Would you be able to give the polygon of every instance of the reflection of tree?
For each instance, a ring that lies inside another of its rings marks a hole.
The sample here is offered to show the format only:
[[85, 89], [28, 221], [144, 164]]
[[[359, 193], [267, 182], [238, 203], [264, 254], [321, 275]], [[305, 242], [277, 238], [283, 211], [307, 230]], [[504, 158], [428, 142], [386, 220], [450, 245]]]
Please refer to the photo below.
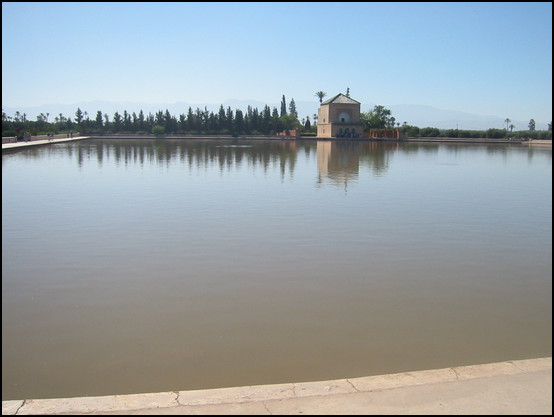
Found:
[[142, 165], [147, 164], [168, 167], [178, 164], [186, 164], [191, 169], [205, 169], [216, 168], [221, 172], [229, 172], [246, 164], [254, 169], [261, 168], [266, 172], [272, 166], [279, 167], [283, 179], [287, 172], [292, 178], [296, 165], [299, 151], [303, 151], [308, 157], [316, 144], [298, 144], [293, 140], [200, 140], [160, 139], [93, 139], [63, 144], [58, 144], [53, 147], [32, 148], [19, 152], [23, 157], [38, 158], [52, 152], [64, 153], [71, 158], [75, 155], [80, 168], [88, 161], [95, 161], [99, 166], [108, 161], [114, 161], [116, 165]]
[[[317, 158], [318, 184], [325, 180], [334, 185], [347, 186], [348, 182], [358, 180], [360, 173], [360, 167], [365, 167], [376, 176], [383, 176], [388, 170], [392, 155], [398, 151], [407, 156], [425, 153], [436, 153], [440, 150], [450, 153], [459, 153], [481, 155], [484, 149], [488, 155], [501, 155], [506, 158], [512, 151], [521, 150], [521, 145], [471, 144], [406, 143], [379, 141], [323, 141], [208, 139], [91, 139], [81, 141], [15, 150], [2, 151], [6, 158], [15, 153], [21, 158], [36, 159], [55, 154], [60, 155], [64, 154], [70, 159], [75, 158], [79, 168], [90, 162], [96, 162], [99, 166], [114, 161], [116, 165], [156, 165], [168, 168], [175, 165], [185, 165], [191, 170], [203, 170], [216, 169], [222, 173], [237, 170], [246, 165], [254, 171], [262, 169], [266, 174], [270, 167], [279, 169], [282, 181], [288, 174], [292, 179], [299, 158]], [[529, 159], [545, 153], [542, 149], [528, 147], [527, 151]]]
[[382, 176], [387, 171], [388, 167], [390, 153], [398, 150], [400, 145], [394, 142], [365, 142], [360, 159], [360, 163], [370, 169], [375, 176]]

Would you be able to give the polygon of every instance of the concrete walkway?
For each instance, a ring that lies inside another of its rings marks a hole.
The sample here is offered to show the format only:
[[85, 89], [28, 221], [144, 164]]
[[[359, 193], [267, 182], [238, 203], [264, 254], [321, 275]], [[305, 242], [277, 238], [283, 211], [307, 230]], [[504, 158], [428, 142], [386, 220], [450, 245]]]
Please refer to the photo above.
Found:
[[43, 140], [35, 140], [24, 142], [26, 141], [19, 141], [14, 143], [10, 143], [2, 144], [2, 150], [14, 149], [21, 148], [36, 146], [51, 144], [65, 142], [80, 140], [90, 138], [90, 136], [76, 136], [78, 137], [66, 138], [57, 138], [50, 140], [45, 139]]
[[218, 389], [93, 397], [2, 401], [2, 415], [55, 414], [101, 414], [105, 415], [150, 414], [156, 415], [221, 414], [281, 414], [285, 415], [306, 414], [525, 414], [539, 414], [552, 415], [552, 357], [535, 359], [510, 361], [488, 364], [327, 381], [239, 387]]

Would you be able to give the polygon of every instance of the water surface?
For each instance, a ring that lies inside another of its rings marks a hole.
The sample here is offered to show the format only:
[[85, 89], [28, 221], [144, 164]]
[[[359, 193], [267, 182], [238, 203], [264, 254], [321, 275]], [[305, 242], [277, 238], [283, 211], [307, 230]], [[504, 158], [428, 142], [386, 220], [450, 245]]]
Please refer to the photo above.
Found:
[[111, 140], [105, 139], [56, 144], [2, 154], [2, 400], [122, 394], [334, 379], [519, 359], [552, 356], [552, 149], [500, 145], [404, 144], [353, 141]]

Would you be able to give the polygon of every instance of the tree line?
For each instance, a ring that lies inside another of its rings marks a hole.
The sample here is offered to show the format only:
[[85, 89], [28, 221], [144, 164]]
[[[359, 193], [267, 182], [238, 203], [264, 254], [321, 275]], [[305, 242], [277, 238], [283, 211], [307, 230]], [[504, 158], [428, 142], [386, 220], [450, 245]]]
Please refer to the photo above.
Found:
[[405, 137], [437, 137], [460, 138], [492, 138], [496, 139], [509, 138], [538, 139], [547, 139], [552, 140], [552, 121], [548, 125], [548, 130], [537, 130], [535, 119], [530, 119], [527, 130], [514, 131], [515, 126], [511, 122], [509, 118], [505, 119], [506, 128], [502, 129], [492, 128], [485, 130], [451, 129], [440, 129], [433, 127], [420, 127], [409, 125], [406, 121], [401, 124], [392, 116], [391, 111], [380, 105], [376, 105], [373, 109], [365, 113], [361, 113], [360, 116], [365, 132], [374, 129], [399, 129]]
[[[95, 115], [91, 115], [77, 107], [74, 117], [67, 117], [60, 113], [50, 121], [50, 113], [37, 115], [36, 121], [27, 119], [26, 114], [18, 112], [12, 117], [2, 111], [2, 136], [17, 136], [20, 140], [26, 131], [34, 136], [40, 135], [78, 132], [85, 135], [126, 134], [170, 134], [183, 135], [187, 134], [248, 135], [269, 135], [284, 131], [299, 128], [304, 136], [317, 136], [317, 115], [313, 114], [313, 124], [309, 116], [299, 120], [294, 98], [288, 104], [283, 94], [279, 109], [265, 105], [262, 111], [249, 105], [244, 113], [241, 109], [224, 108], [221, 104], [217, 112], [209, 111], [206, 107], [202, 110], [198, 107], [193, 111], [190, 106], [186, 114], [172, 115], [168, 110], [145, 114], [142, 110], [130, 113], [126, 109], [121, 113], [117, 111], [111, 116], [98, 110]], [[374, 129], [399, 129], [405, 137], [495, 138], [552, 139], [552, 121], [548, 126], [548, 130], [536, 130], [535, 122], [531, 118], [527, 130], [514, 131], [510, 119], [506, 119], [506, 129], [471, 130], [463, 129], [440, 129], [433, 127], [419, 127], [397, 122], [390, 110], [377, 104], [372, 110], [360, 114], [364, 132]], [[322, 101], [325, 92], [319, 92], [315, 94]]]
[[74, 117], [67, 117], [60, 113], [50, 120], [50, 113], [38, 115], [36, 121], [28, 120], [26, 114], [18, 112], [12, 118], [2, 111], [2, 136], [21, 136], [24, 132], [28, 132], [32, 135], [66, 133], [78, 131], [82, 134], [119, 134], [123, 133], [134, 134], [206, 134], [235, 135], [251, 134], [268, 135], [283, 131], [301, 128], [303, 132], [315, 134], [315, 127], [308, 116], [299, 121], [295, 102], [292, 98], [288, 104], [283, 94], [279, 111], [276, 107], [271, 108], [266, 104], [262, 110], [248, 106], [245, 112], [240, 109], [232, 110], [230, 106], [225, 109], [221, 104], [218, 112], [208, 111], [206, 106], [202, 111], [198, 106], [194, 112], [190, 106], [187, 113], [183, 113], [176, 116], [171, 114], [168, 109], [146, 114], [141, 109], [138, 113], [125, 110], [121, 113], [117, 111], [111, 116], [98, 110], [95, 115], [91, 115], [77, 107]]

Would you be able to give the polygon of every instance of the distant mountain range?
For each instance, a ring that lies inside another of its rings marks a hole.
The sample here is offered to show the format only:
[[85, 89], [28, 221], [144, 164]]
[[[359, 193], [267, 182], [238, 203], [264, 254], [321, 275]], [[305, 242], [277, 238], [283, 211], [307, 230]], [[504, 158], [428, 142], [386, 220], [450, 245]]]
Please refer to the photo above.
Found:
[[[111, 119], [116, 111], [122, 114], [124, 110], [131, 114], [142, 110], [145, 114], [168, 110], [171, 114], [177, 117], [181, 114], [187, 114], [189, 106], [194, 111], [198, 108], [202, 110], [207, 109], [216, 113], [222, 104], [226, 110], [229, 106], [234, 111], [239, 108], [245, 113], [249, 105], [262, 111], [265, 105], [280, 110], [280, 103], [268, 103], [252, 100], [240, 100], [232, 99], [221, 103], [194, 103], [180, 102], [161, 104], [130, 102], [93, 101], [70, 104], [48, 104], [39, 106], [15, 108], [9, 107], [3, 107], [3, 111], [9, 116], [13, 117], [17, 111], [25, 114], [29, 120], [36, 120], [37, 115], [49, 113], [49, 122], [53, 121], [60, 113], [64, 116], [74, 118], [77, 108], [87, 112], [89, 118], [94, 119], [99, 109], [104, 114], [108, 114]], [[424, 105], [408, 104], [382, 105], [391, 111], [391, 115], [401, 124], [405, 122], [410, 125], [421, 127], [433, 127], [444, 129], [485, 130], [491, 128], [506, 128], [505, 117], [489, 115], [485, 116], [458, 111], [440, 109]], [[319, 101], [295, 101], [300, 121], [308, 116], [312, 124], [319, 107]], [[529, 120], [511, 120], [516, 130], [527, 130]], [[535, 120], [537, 129], [546, 130], [548, 121], [543, 121]], [[361, 111], [366, 112], [372, 109], [376, 105], [371, 103], [361, 105]], [[289, 101], [287, 97], [287, 111]]]
[[[486, 130], [492, 128], [502, 129], [506, 128], [505, 117], [490, 115], [480, 115], [458, 111], [439, 109], [430, 106], [409, 104], [399, 104], [399, 105], [384, 106], [390, 110], [393, 117], [401, 124], [405, 121], [410, 125], [421, 127], [434, 127], [444, 129], [481, 130]], [[529, 120], [517, 120], [511, 119], [510, 124], [515, 125], [514, 130], [528, 130]], [[548, 127], [548, 121], [535, 120], [537, 130], [546, 130]], [[372, 106], [365, 109], [362, 104], [362, 111], [367, 111], [373, 108]]]

